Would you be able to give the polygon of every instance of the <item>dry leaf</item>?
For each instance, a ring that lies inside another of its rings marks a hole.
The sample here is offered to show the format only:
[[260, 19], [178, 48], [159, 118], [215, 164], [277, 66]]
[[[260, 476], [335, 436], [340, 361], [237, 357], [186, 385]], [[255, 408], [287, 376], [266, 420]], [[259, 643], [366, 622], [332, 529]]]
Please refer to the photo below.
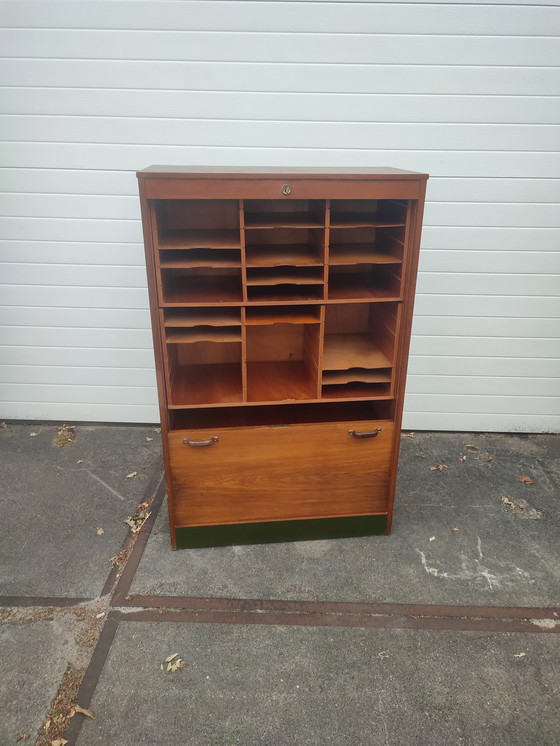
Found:
[[69, 741], [65, 739], [61, 738], [59, 739], [54, 740], [51, 742], [51, 746], [64, 746], [69, 743]]
[[450, 530], [453, 532], [459, 532], [460, 529], [456, 527], [454, 527]]
[[36, 432], [31, 432], [29, 437], [35, 437], [39, 434]]
[[178, 652], [167, 657], [164, 662], [167, 663], [171, 661], [179, 655]]
[[528, 476], [524, 476], [518, 475], [517, 478], [520, 481], [528, 485], [533, 485], [534, 481]]
[[516, 654], [515, 653], [513, 657], [518, 657], [518, 658], [527, 656], [525, 652], [521, 652], [523, 653]]
[[488, 461], [486, 462], [490, 462], [494, 460], [494, 456], [490, 455], [489, 455], [486, 460]]
[[138, 472], [136, 471], [135, 471], [128, 474], [127, 474], [125, 478], [128, 479], [132, 478], [136, 476], [137, 476]]
[[133, 533], [138, 533], [141, 529], [145, 522], [151, 514], [150, 512], [141, 511], [133, 516], [126, 518], [124, 521], [131, 529]]
[[430, 543], [431, 542], [437, 539], [435, 538], [437, 537], [433, 536], [429, 538]]
[[0, 422], [0, 429], [6, 429], [8, 427], [7, 423], [3, 421], [4, 422]]
[[415, 432], [412, 432], [408, 433], [403, 433], [402, 432], [401, 437], [406, 438], [414, 438], [415, 434]]
[[161, 427], [154, 429], [154, 432], [159, 433], [161, 433]]
[[65, 425], [65, 424], [58, 427], [56, 435], [54, 441], [54, 445], [59, 446], [64, 446], [73, 445], [77, 437], [75, 430], [75, 426]]
[[503, 495], [500, 499], [503, 503], [513, 508], [515, 508], [516, 507], [514, 502], [509, 499], [508, 497], [504, 496]]
[[23, 732], [24, 733], [20, 733], [17, 739], [16, 743], [23, 740], [27, 740], [31, 737], [29, 733]]
[[447, 468], [447, 465], [443, 464], [440, 464], [437, 466], [430, 467], [431, 472], [432, 471], [436, 470], [441, 472], [442, 471], [446, 468]]
[[78, 713], [82, 714], [88, 717], [88, 718], [95, 719], [93, 714], [92, 714], [91, 710], [85, 709], [80, 706], [77, 703], [72, 709], [73, 711], [71, 717], [75, 714]]
[[377, 655], [378, 658], [381, 659], [387, 659], [389, 656], [387, 652], [388, 651], [380, 651]]
[[84, 459], [80, 459], [75, 462], [78, 464], [80, 464], [84, 462]]
[[146, 437], [146, 441], [148, 441], [149, 442], [154, 440], [154, 438], [152, 437]]
[[164, 665], [162, 664], [161, 663], [160, 668], [163, 672], [164, 668]]
[[99, 528], [96, 533], [98, 534], [96, 535], [103, 535], [105, 532], [103, 528]]
[[478, 451], [479, 449], [476, 445], [470, 444], [466, 444], [465, 447], [467, 450], [474, 451]]
[[463, 456], [459, 458], [458, 461], [463, 462], [467, 461], [466, 460], [466, 456]]
[[177, 660], [168, 664], [168, 666], [167, 670], [171, 672], [174, 672], [185, 667], [186, 664], [184, 662], [181, 658], [178, 658]]

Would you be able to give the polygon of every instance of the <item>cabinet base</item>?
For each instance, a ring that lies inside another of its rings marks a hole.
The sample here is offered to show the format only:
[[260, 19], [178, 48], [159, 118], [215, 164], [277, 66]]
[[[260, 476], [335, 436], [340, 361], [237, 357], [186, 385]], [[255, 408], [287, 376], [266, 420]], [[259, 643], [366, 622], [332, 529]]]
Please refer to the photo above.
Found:
[[384, 534], [387, 528], [387, 515], [378, 515], [282, 521], [191, 527], [180, 527], [176, 529], [176, 548], [197, 548], [247, 544], [254, 544], [334, 538], [345, 538]]

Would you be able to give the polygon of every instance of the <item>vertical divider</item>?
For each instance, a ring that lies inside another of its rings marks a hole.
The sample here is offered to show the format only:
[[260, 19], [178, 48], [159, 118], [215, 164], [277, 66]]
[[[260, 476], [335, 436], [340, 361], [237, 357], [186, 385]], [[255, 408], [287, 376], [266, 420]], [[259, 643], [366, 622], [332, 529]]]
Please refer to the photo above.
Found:
[[245, 231], [244, 208], [244, 200], [240, 199], [239, 202], [239, 226], [240, 234], [241, 256], [242, 293], [243, 302], [247, 302], [248, 298], [247, 291], [247, 279], [246, 256], [246, 236]]
[[[324, 227], [323, 269], [324, 273], [323, 277], [324, 283], [323, 297], [326, 301], [329, 296], [328, 290], [329, 270], [329, 261], [330, 223], [330, 210], [331, 202], [328, 198], [325, 202]], [[318, 366], [317, 397], [319, 400], [322, 396], [322, 383], [323, 361], [325, 326], [326, 307], [324, 303], [320, 307], [319, 341], [318, 350]]]
[[329, 242], [330, 244], [330, 199], [327, 199], [325, 205], [324, 228], [324, 251], [323, 255], [324, 267], [324, 273], [323, 277], [324, 283], [324, 290], [323, 295], [324, 299], [328, 299], [329, 295], [328, 290], [329, 272], [330, 252]]
[[[239, 222], [240, 234], [241, 256], [242, 294], [244, 304], [248, 300], [247, 285], [246, 252], [246, 241], [244, 213], [244, 199], [239, 199]], [[242, 401], [247, 403], [247, 338], [246, 315], [246, 307], [244, 306], [240, 309], [241, 313], [241, 335], [242, 339], [241, 358], [242, 386]]]
[[320, 399], [322, 395], [322, 382], [323, 362], [324, 340], [325, 321], [326, 309], [325, 305], [321, 303], [320, 310], [319, 339], [318, 352], [318, 369], [317, 392], [317, 398]]
[[244, 305], [241, 309], [241, 355], [242, 377], [242, 402], [248, 402], [247, 391], [247, 336], [246, 313], [246, 308]]

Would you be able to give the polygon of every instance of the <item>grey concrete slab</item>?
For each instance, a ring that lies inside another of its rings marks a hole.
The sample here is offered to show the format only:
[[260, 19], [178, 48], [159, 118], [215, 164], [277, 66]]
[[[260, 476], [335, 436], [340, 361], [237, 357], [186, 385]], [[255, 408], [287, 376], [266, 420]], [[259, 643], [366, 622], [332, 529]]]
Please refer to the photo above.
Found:
[[[150, 490], [154, 490], [162, 470], [160, 437], [152, 427], [77, 426], [75, 444], [62, 447], [52, 445], [58, 427], [39, 425], [10, 425], [0, 431], [0, 503], [2, 514], [0, 529], [0, 596], [76, 596], [93, 597], [100, 593], [111, 568], [110, 558], [117, 553], [129, 529], [123, 522]], [[137, 476], [127, 479], [126, 475], [137, 471]], [[101, 536], [96, 533], [101, 528], [105, 531]]]
[[[560, 535], [560, 507], [558, 486], [560, 438], [556, 436], [521, 436], [418, 433], [412, 438], [403, 438], [393, 533], [389, 536], [263, 545], [170, 551], [166, 511], [159, 516], [130, 590], [135, 594], [342, 601], [529, 606], [557, 606], [560, 581], [557, 540]], [[503, 495], [514, 501], [523, 498], [543, 515], [539, 520], [526, 519], [526, 511], [509, 507], [500, 500]], [[531, 476], [536, 484], [530, 486], [519, 481], [516, 476]], [[431, 471], [429, 466], [447, 465], [442, 471]]]
[[[126, 746], [166, 744], [238, 746], [297, 744], [301, 746], [373, 746], [389, 744], [443, 746], [478, 743], [487, 746], [557, 746], [560, 739], [558, 712], [558, 673], [560, 662], [557, 635], [432, 632], [434, 631], [207, 625], [125, 622], [121, 622], [91, 704], [96, 720], [85, 720], [77, 743], [82, 746]], [[188, 665], [182, 670], [167, 673], [159, 667], [166, 657], [177, 652]]]
[[33, 740], [24, 740], [20, 743], [33, 743], [43, 723], [67, 666], [74, 658], [75, 650], [67, 629], [53, 621], [37, 621], [33, 622], [5, 622], [0, 625], [0, 744], [14, 744], [21, 734], [29, 734]]

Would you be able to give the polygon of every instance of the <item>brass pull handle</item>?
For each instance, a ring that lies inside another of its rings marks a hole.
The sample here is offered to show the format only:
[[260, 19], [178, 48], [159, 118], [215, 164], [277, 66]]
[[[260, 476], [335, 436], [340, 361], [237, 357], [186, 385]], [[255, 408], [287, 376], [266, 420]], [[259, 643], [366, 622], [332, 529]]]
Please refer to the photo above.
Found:
[[203, 447], [211, 445], [219, 440], [218, 436], [214, 436], [207, 440], [196, 441], [185, 438], [182, 442], [192, 447]]
[[382, 432], [382, 428], [377, 428], [376, 430], [369, 432], [358, 432], [354, 430], [348, 430], [348, 434], [356, 438], [372, 438], [378, 436]]

